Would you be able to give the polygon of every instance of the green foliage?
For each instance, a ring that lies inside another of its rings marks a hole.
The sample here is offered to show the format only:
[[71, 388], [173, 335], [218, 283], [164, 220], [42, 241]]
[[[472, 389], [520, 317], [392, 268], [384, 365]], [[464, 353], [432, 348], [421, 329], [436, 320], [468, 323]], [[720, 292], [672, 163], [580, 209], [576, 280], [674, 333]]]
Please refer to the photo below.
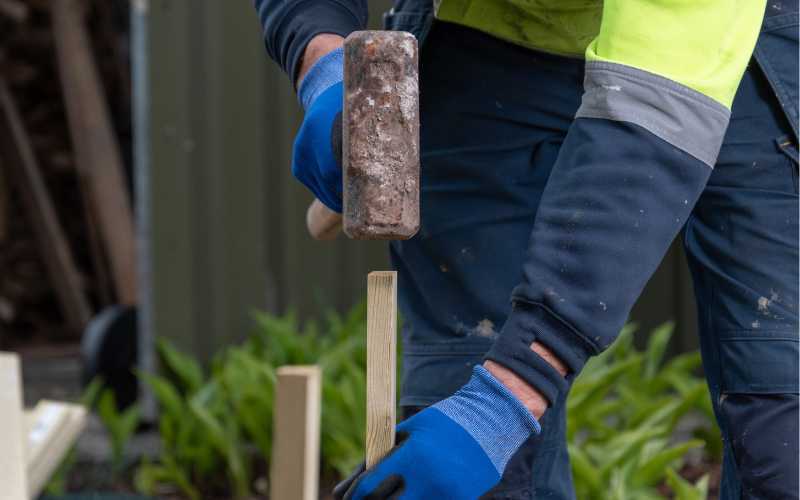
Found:
[[159, 483], [171, 483], [177, 486], [192, 500], [201, 500], [201, 496], [197, 490], [192, 484], [190, 479], [185, 469], [177, 465], [174, 458], [168, 454], [162, 457], [160, 464], [154, 465], [149, 457], [143, 457], [141, 464], [134, 476], [134, 487], [141, 492], [155, 492], [156, 488]]
[[118, 409], [115, 395], [111, 389], [105, 389], [97, 401], [95, 409], [107, 428], [111, 436], [111, 466], [115, 474], [121, 473], [124, 466], [124, 452], [127, 444], [139, 426], [140, 422], [141, 410], [138, 402], [133, 403], [120, 413]]
[[74, 465], [75, 459], [75, 448], [73, 446], [62, 461], [45, 486], [44, 491], [46, 494], [54, 496], [60, 496], [66, 493], [67, 487], [67, 475], [71, 470]]
[[101, 376], [96, 376], [84, 389], [83, 393], [77, 403], [82, 405], [89, 409], [93, 409], [100, 395], [105, 387], [105, 379]]
[[[301, 329], [296, 315], [291, 312], [282, 317], [256, 313], [257, 331], [248, 341], [216, 355], [206, 374], [198, 362], [161, 339], [157, 346], [170, 373], [167, 377], [137, 374], [155, 393], [162, 410], [158, 424], [164, 451], [157, 464], [145, 458], [135, 475], [135, 488], [144, 493], [154, 493], [158, 483], [171, 482], [193, 499], [201, 498], [199, 492], [227, 485], [235, 499], [249, 496], [254, 477], [265, 474], [271, 458], [275, 369], [282, 365], [319, 364], [323, 373], [321, 453], [329, 472], [346, 476], [364, 456], [366, 419], [366, 306], [363, 301], [345, 317], [328, 311], [324, 331], [311, 321]], [[708, 486], [707, 476], [692, 486], [675, 473], [686, 451], [703, 446], [715, 458], [720, 435], [715, 423], [705, 381], [690, 372], [701, 364], [699, 353], [688, 353], [663, 363], [664, 352], [675, 325], [669, 323], [655, 329], [644, 352], [635, 351], [632, 341], [633, 324], [626, 326], [617, 342], [605, 353], [590, 361], [575, 383], [568, 401], [568, 440], [578, 498], [612, 500], [664, 498], [653, 487], [666, 481], [679, 500], [703, 498]], [[693, 431], [697, 439], [672, 444], [669, 438], [681, 418], [689, 412], [699, 415], [701, 424]]]
[[[121, 430], [116, 434], [109, 428], [113, 440], [118, 444], [118, 452], [112, 452], [112, 460], [115, 464], [112, 472], [119, 474], [123, 466], [121, 459], [125, 444], [129, 441], [132, 433], [138, 425], [138, 408], [128, 413], [123, 418], [126, 422], [115, 427]], [[56, 496], [65, 494], [67, 487], [67, 477], [74, 467], [76, 454], [74, 445], [61, 462], [49, 480], [44, 489], [45, 493]], [[90, 410], [95, 407], [105, 387], [105, 380], [98, 375], [84, 388], [83, 395], [74, 403], [83, 405]], [[119, 414], [116, 410], [116, 404], [114, 400], [114, 413], [119, 419]], [[136, 426], [131, 422], [135, 412]]]
[[666, 481], [673, 491], [675, 500], [704, 500], [708, 498], [708, 492], [709, 474], [704, 475], [694, 486], [684, 479], [671, 467], [667, 467], [665, 470], [667, 478]]
[[[664, 499], [652, 487], [664, 481], [675, 491], [675, 499], [707, 498], [708, 476], [693, 486], [681, 478], [673, 469], [682, 465], [681, 458], [687, 451], [705, 445], [707, 452], [715, 458], [720, 434], [713, 417], [709, 392], [704, 379], [692, 375], [690, 371], [702, 364], [699, 353], [689, 353], [674, 358], [662, 366], [664, 351], [674, 329], [674, 322], [668, 322], [653, 331], [644, 352], [635, 351], [631, 337], [636, 325], [626, 325], [616, 343], [601, 355], [589, 361], [575, 382], [567, 403], [567, 419], [569, 448], [578, 498], [591, 500]], [[693, 435], [706, 437], [672, 445], [669, 439], [680, 419], [691, 411], [699, 415], [702, 422]]]
[[170, 481], [192, 498], [198, 498], [198, 489], [227, 482], [235, 498], [246, 498], [250, 493], [255, 468], [269, 463], [272, 449], [272, 418], [276, 368], [284, 365], [317, 364], [323, 369], [321, 453], [326, 465], [340, 475], [347, 475], [364, 456], [366, 419], [366, 303], [362, 302], [344, 318], [331, 311], [326, 314], [326, 328], [323, 333], [314, 322], [307, 322], [302, 331], [295, 313], [291, 312], [280, 318], [256, 312], [257, 331], [248, 341], [215, 356], [206, 375], [197, 361], [179, 351], [166, 341], [159, 339], [157, 347], [172, 376], [165, 377], [136, 373], [152, 390], [162, 407], [158, 426], [164, 449], [158, 465], [145, 460], [136, 474], [135, 486], [143, 493], [154, 493], [157, 483]]

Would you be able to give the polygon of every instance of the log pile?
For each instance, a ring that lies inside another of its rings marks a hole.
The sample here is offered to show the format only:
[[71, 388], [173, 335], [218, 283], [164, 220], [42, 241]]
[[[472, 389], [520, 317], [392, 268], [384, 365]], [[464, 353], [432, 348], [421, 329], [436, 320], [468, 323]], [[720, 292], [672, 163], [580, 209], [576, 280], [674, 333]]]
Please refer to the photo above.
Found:
[[[120, 284], [115, 282], [112, 260], [98, 215], [100, 209], [80, 173], [85, 171], [77, 158], [75, 130], [70, 130], [68, 110], [74, 91], [64, 88], [56, 48], [61, 35], [53, 29], [53, 4], [64, 0], [0, 0], [0, 83], [7, 82], [6, 107], [0, 102], [0, 111], [15, 108], [23, 138], [32, 151], [32, 161], [27, 162], [28, 173], [40, 177], [42, 188], [33, 203], [24, 180], [20, 180], [13, 152], [20, 141], [0, 141], [0, 349], [16, 349], [39, 345], [69, 342], [78, 340], [88, 315], [120, 299]], [[69, 0], [77, 9], [88, 34], [94, 65], [97, 69], [113, 129], [109, 135], [119, 148], [121, 161], [117, 168], [125, 198], [129, 196], [131, 170], [130, 79], [128, 68], [127, 39], [128, 2], [124, 0]], [[43, 238], [41, 218], [37, 223], [36, 207], [51, 205], [56, 229]], [[64, 245], [59, 251], [57, 234], [60, 230]], [[70, 266], [67, 261], [73, 262], [74, 279], [70, 281]]]

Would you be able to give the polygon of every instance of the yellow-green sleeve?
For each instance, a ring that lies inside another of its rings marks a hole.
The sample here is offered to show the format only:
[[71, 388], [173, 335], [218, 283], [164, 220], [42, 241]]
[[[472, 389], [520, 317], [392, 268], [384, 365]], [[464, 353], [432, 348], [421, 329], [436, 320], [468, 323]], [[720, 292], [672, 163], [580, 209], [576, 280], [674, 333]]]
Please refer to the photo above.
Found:
[[605, 0], [599, 36], [586, 49], [586, 61], [600, 61], [627, 65], [659, 75], [695, 90], [730, 108], [735, 93], [753, 51], [763, 18], [766, 0]]

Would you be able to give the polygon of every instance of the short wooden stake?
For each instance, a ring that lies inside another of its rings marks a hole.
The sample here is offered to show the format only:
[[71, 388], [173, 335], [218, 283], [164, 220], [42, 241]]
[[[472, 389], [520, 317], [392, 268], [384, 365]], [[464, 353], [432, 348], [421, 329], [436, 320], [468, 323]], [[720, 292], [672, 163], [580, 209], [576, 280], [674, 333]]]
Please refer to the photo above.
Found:
[[23, 407], [21, 369], [19, 356], [14, 353], [0, 352], [0, 499], [7, 500], [28, 500], [28, 485], [25, 456], [23, 428]]
[[367, 401], [366, 464], [367, 468], [371, 467], [382, 460], [394, 445], [396, 418], [396, 370], [397, 336], [397, 277], [394, 271], [371, 272], [368, 277], [367, 348]]
[[321, 372], [318, 366], [304, 365], [302, 366], [283, 366], [276, 371], [277, 380], [273, 418], [273, 432], [272, 475], [270, 497], [274, 500], [317, 500], [319, 493], [319, 472], [321, 397]]
[[27, 456], [26, 465], [29, 484], [30, 498], [34, 499], [38, 498], [48, 481], [69, 451], [85, 427], [87, 419], [87, 411], [84, 406], [69, 403], [41, 400], [30, 417], [26, 419], [25, 431]]
[[34, 465], [38, 464], [46, 455], [51, 454], [50, 445], [53, 438], [62, 431], [69, 418], [66, 404], [43, 399], [39, 401], [33, 410], [24, 412], [24, 421], [22, 430], [25, 437], [25, 451], [27, 467], [30, 476], [30, 471]]

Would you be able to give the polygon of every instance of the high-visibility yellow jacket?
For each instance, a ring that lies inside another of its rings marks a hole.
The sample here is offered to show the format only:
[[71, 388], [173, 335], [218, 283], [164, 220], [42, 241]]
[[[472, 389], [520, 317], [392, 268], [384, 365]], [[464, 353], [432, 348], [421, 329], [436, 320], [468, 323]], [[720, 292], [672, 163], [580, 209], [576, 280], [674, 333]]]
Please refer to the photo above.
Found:
[[742, 75], [751, 56], [763, 18], [766, 2], [761, 0], [442, 0], [436, 6], [436, 19], [463, 24], [536, 49], [567, 55], [585, 56], [588, 61], [605, 61], [634, 67], [662, 76], [705, 94], [729, 108]]

